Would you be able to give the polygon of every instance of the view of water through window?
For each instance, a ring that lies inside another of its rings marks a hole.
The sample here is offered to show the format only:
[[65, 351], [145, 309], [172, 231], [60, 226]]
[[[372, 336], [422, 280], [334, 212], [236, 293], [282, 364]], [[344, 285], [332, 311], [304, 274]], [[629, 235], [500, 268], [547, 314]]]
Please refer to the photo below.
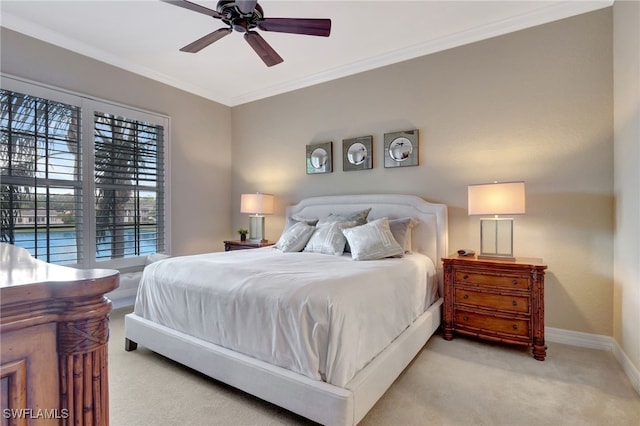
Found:
[[[51, 263], [66, 264], [78, 263], [75, 253], [70, 253], [69, 247], [76, 247], [77, 243], [76, 234], [74, 230], [50, 230], [49, 237]], [[44, 254], [47, 250], [47, 239], [45, 231], [36, 233], [28, 231], [19, 231], [15, 233], [15, 245], [27, 249], [32, 256], [36, 256], [36, 252]], [[157, 233], [156, 229], [141, 229], [139, 241], [140, 247], [140, 256], [156, 253]], [[136, 252], [135, 247], [136, 241], [134, 229], [125, 230], [124, 247], [125, 256], [133, 256]], [[111, 258], [111, 238], [108, 236], [97, 245], [97, 257], [106, 258]]]

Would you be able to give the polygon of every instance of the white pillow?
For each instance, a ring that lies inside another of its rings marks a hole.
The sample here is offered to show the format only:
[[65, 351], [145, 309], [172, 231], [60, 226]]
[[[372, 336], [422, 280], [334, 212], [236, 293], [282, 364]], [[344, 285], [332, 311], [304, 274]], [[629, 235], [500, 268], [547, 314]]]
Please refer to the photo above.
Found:
[[277, 243], [274, 246], [284, 252], [299, 252], [304, 248], [314, 232], [315, 227], [303, 222], [297, 222], [284, 231]]
[[304, 250], [306, 252], [310, 252], [334, 255], [339, 256], [343, 254], [345, 247], [346, 239], [342, 232], [343, 229], [354, 226], [356, 222], [331, 222], [317, 225], [315, 231], [309, 240]]
[[387, 217], [375, 220], [364, 225], [342, 230], [351, 248], [351, 252], [353, 260], [373, 260], [404, 255], [404, 248], [396, 241], [391, 232]]

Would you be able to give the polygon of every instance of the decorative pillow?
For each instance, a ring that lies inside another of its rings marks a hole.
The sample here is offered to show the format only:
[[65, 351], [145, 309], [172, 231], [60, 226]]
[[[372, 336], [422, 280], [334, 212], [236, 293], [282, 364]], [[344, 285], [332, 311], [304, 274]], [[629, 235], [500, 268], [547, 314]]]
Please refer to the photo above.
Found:
[[387, 217], [375, 220], [364, 225], [342, 230], [351, 248], [351, 252], [353, 260], [373, 260], [403, 255], [404, 251], [403, 247], [396, 241], [390, 229], [389, 222]]
[[[367, 218], [372, 208], [368, 208], [363, 210], [350, 213], [342, 214], [338, 214], [330, 213], [327, 217], [320, 219], [319, 224], [335, 222], [339, 221], [344, 222], [355, 222], [355, 226], [363, 225], [367, 223]], [[345, 247], [345, 252], [351, 252], [348, 242]]]
[[355, 222], [329, 222], [331, 223], [320, 224], [316, 227], [315, 231], [309, 240], [304, 250], [306, 252], [310, 252], [335, 255], [339, 256], [344, 252], [346, 241], [345, 237], [342, 232], [343, 229], [355, 226]]
[[315, 227], [311, 226], [304, 222], [297, 222], [283, 232], [275, 247], [279, 249], [283, 252], [298, 252], [304, 249], [304, 248], [314, 232]]
[[411, 253], [412, 249], [411, 229], [420, 223], [412, 218], [403, 218], [397, 219], [389, 220], [389, 226], [392, 233], [395, 239], [404, 250], [405, 253]]
[[367, 223], [367, 218], [372, 208], [367, 209], [350, 213], [338, 214], [331, 213], [326, 217], [319, 220], [318, 224], [336, 222], [356, 222], [356, 226], [361, 225]]
[[293, 217], [287, 217], [285, 227], [284, 229], [285, 231], [297, 223], [302, 222], [303, 222], [311, 226], [316, 226], [317, 222], [318, 224], [318, 219], [308, 219]]

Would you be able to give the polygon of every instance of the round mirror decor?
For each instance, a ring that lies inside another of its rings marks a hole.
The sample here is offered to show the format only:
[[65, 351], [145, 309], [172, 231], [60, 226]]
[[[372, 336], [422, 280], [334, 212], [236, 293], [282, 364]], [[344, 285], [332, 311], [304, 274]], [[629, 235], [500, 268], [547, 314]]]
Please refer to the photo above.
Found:
[[363, 164], [366, 160], [368, 154], [365, 146], [361, 143], [354, 143], [349, 147], [347, 157], [349, 162], [354, 165], [358, 165]]
[[311, 152], [311, 164], [314, 169], [320, 169], [326, 165], [328, 156], [326, 150], [322, 148], [317, 148]]
[[332, 173], [332, 142], [326, 142], [306, 146], [306, 174]]
[[373, 166], [372, 153], [372, 136], [363, 136], [360, 137], [343, 140], [342, 144], [343, 158], [343, 171], [351, 171], [371, 169]]
[[385, 152], [384, 164], [385, 168], [413, 166], [417, 166], [419, 162], [418, 147], [419, 149], [418, 130], [413, 130], [384, 134], [384, 154]]
[[412, 144], [410, 140], [404, 137], [398, 137], [390, 143], [389, 152], [389, 156], [396, 161], [403, 161], [407, 160], [410, 156], [413, 150]]

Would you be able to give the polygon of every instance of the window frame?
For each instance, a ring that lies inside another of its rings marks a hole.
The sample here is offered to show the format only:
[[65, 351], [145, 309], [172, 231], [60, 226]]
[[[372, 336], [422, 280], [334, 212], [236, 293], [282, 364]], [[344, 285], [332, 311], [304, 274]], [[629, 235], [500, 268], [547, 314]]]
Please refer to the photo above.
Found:
[[2, 73], [0, 77], [0, 86], [4, 89], [80, 107], [81, 127], [81, 134], [80, 141], [81, 149], [82, 191], [84, 195], [82, 203], [83, 222], [82, 227], [83, 242], [80, 255], [81, 263], [64, 265], [79, 268], [98, 268], [121, 269], [139, 268], [145, 264], [147, 255], [99, 261], [96, 260], [96, 238], [94, 160], [94, 116], [96, 111], [125, 117], [130, 119], [149, 122], [163, 127], [164, 175], [164, 254], [171, 255], [171, 212], [170, 208], [171, 180], [170, 158], [171, 148], [171, 120], [169, 116], [128, 106], [118, 103], [65, 90]]

